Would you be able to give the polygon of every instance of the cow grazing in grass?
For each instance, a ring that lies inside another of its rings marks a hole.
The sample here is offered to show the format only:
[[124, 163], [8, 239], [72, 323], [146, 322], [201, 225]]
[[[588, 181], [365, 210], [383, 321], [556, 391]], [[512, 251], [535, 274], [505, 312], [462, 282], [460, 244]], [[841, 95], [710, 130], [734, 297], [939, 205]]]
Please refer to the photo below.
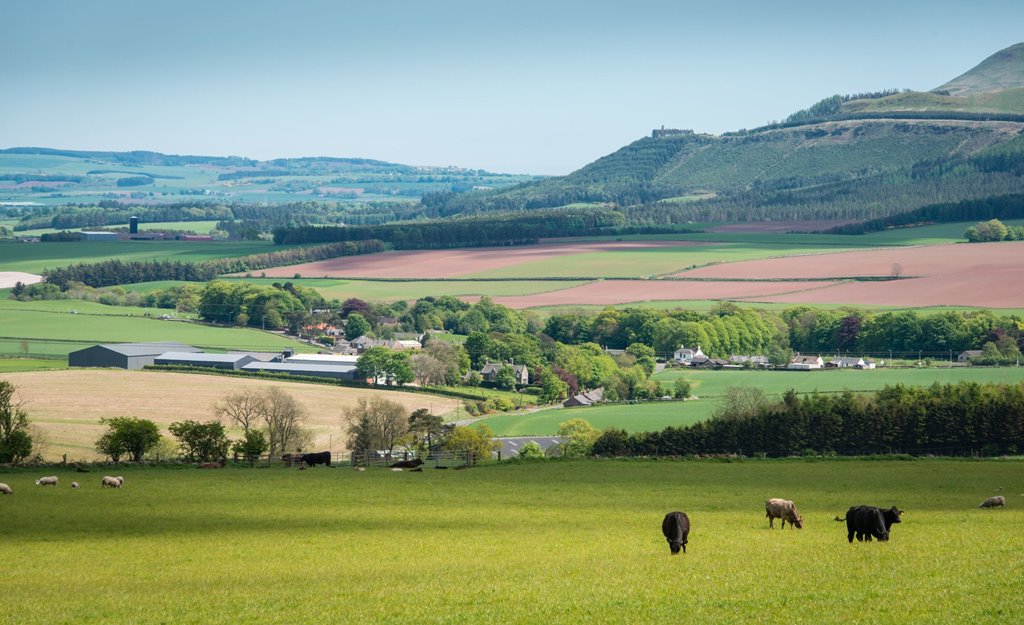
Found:
[[35, 483], [37, 485], [47, 486], [48, 485], [53, 486], [57, 486], [59, 481], [58, 476], [47, 476], [38, 479]]
[[121, 488], [123, 483], [123, 478], [110, 476], [104, 476], [101, 481], [101, 488]]
[[781, 527], [784, 528], [787, 521], [794, 527], [801, 529], [803, 525], [802, 518], [791, 500], [787, 500], [778, 498], [770, 498], [765, 503], [766, 516], [769, 520], [769, 528], [773, 529], [773, 522], [776, 517], [781, 519]]
[[861, 505], [852, 507], [848, 511], [845, 518], [836, 517], [837, 521], [846, 521], [848, 532], [848, 540], [851, 544], [856, 535], [857, 540], [871, 542], [872, 536], [881, 541], [888, 541], [891, 526], [896, 523], [900, 523], [903, 511], [894, 506], [889, 509], [882, 509], [877, 507]]
[[212, 469], [223, 468], [226, 464], [226, 459], [222, 459], [217, 462], [208, 462], [199, 464], [196, 468], [203, 469]]
[[688, 540], [688, 534], [690, 530], [690, 522], [688, 516], [682, 512], [675, 511], [667, 514], [664, 518], [662, 525], [662, 530], [665, 537], [669, 544], [672, 555], [677, 555], [681, 549], [684, 554], [686, 553], [686, 547]]
[[0, 494], [5, 495], [13, 495], [13, 490], [5, 483], [0, 483]]
[[390, 467], [395, 468], [415, 469], [424, 463], [422, 459], [417, 458], [412, 460], [404, 460], [398, 461], [390, 465]]
[[994, 496], [988, 498], [977, 507], [982, 508], [1005, 507], [1005, 497], [1001, 496]]
[[311, 467], [320, 464], [327, 466], [331, 466], [331, 451], [320, 452], [300, 454], [284, 454], [281, 459], [290, 465], [296, 463], [307, 465]]

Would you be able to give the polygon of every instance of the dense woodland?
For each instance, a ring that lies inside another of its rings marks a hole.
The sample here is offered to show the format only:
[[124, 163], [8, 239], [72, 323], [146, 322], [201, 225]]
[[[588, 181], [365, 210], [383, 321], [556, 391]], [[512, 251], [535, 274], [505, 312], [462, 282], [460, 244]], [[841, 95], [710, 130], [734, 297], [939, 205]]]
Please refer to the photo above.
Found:
[[1024, 384], [1001, 385], [964, 383], [926, 387], [891, 386], [871, 395], [851, 393], [798, 395], [789, 390], [779, 402], [769, 402], [754, 389], [733, 389], [733, 393], [715, 418], [687, 427], [670, 427], [660, 432], [630, 433], [614, 429], [605, 431], [595, 442], [591, 453], [596, 456], [685, 456], [709, 454], [772, 456], [828, 454], [853, 455], [901, 453], [957, 456], [1017, 454], [1024, 448]]

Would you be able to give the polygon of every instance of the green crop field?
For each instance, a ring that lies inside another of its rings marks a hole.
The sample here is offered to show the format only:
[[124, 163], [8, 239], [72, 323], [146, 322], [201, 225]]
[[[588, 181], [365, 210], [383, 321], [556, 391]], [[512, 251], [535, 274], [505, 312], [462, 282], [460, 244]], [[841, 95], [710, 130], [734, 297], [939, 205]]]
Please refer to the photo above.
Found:
[[[217, 226], [218, 221], [179, 221], [175, 222], [161, 222], [139, 223], [139, 231], [144, 232], [151, 231], [156, 232], [169, 231], [190, 231], [199, 234], [207, 234]], [[21, 237], [32, 236], [38, 236], [44, 233], [58, 232], [58, 229], [50, 228], [42, 228], [44, 229], [26, 230], [18, 231], [17, 235]], [[128, 222], [121, 224], [109, 224], [102, 229], [123, 228], [129, 228]]]
[[[1024, 610], [1019, 552], [1024, 521], [1024, 468], [1019, 461], [783, 461], [556, 461], [491, 465], [465, 471], [392, 472], [388, 471], [241, 469], [206, 471], [118, 467], [109, 470], [126, 478], [124, 489], [100, 489], [101, 469], [83, 475], [64, 469], [0, 470], [0, 478], [16, 492], [0, 499], [4, 523], [0, 567], [4, 571], [1, 625], [276, 623], [460, 624], [465, 623], [697, 623], [834, 624], [904, 623], [1002, 625]], [[906, 512], [888, 542], [848, 543], [845, 525], [832, 519], [856, 504], [898, 506]], [[768, 530], [762, 502], [773, 495], [794, 499], [805, 521], [803, 530]], [[692, 520], [687, 553], [672, 557], [659, 528], [665, 512], [684, 510]], [[998, 489], [1007, 496], [1007, 509], [979, 510], [977, 504]], [[52, 473], [61, 479], [57, 488], [33, 486], [34, 479]]]
[[0, 355], [28, 355], [54, 358], [96, 343], [123, 342], [177, 341], [198, 347], [264, 351], [277, 351], [289, 346], [300, 351], [311, 351], [310, 346], [270, 333], [252, 329], [216, 327], [170, 319], [159, 319], [160, 315], [169, 312], [164, 310], [109, 306], [74, 300], [57, 300], [24, 302], [0, 298]]
[[724, 370], [715, 371], [674, 368], [657, 374], [655, 378], [671, 389], [676, 379], [683, 378], [691, 382], [691, 393], [697, 398], [686, 401], [655, 401], [633, 404], [609, 404], [574, 409], [550, 408], [534, 412], [497, 415], [478, 421], [490, 427], [498, 436], [550, 436], [557, 432], [559, 424], [571, 418], [582, 418], [598, 429], [613, 427], [632, 432], [659, 431], [669, 426], [684, 426], [710, 418], [720, 404], [721, 398], [730, 387], [755, 387], [776, 398], [792, 388], [799, 393], [852, 391], [859, 392], [877, 391], [888, 385], [925, 386], [966, 381], [980, 383], [1016, 383], [1024, 381], [1024, 367], [954, 367], [947, 368], [793, 371]]
[[267, 241], [117, 241], [99, 241], [36, 243], [24, 243], [0, 240], [0, 271], [17, 271], [39, 274], [46, 268], [64, 266], [75, 263], [86, 263], [116, 258], [127, 261], [166, 260], [189, 261], [200, 261], [219, 258], [235, 257], [286, 249]]
[[701, 397], [721, 396], [729, 387], [742, 386], [761, 388], [767, 395], [780, 395], [791, 388], [800, 393], [850, 391], [873, 391], [898, 384], [909, 386], [928, 386], [935, 383], [945, 384], [963, 381], [979, 383], [1016, 383], [1024, 381], [1024, 367], [935, 367], [927, 368], [856, 370], [781, 371], [732, 370], [706, 371], [679, 368], [669, 369], [656, 375], [656, 379], [669, 386], [681, 376], [692, 383], [692, 394]]
[[477, 422], [486, 425], [493, 430], [496, 436], [542, 436], [553, 435], [557, 432], [559, 424], [570, 419], [583, 419], [599, 430], [611, 427], [624, 429], [630, 432], [659, 431], [669, 426], [685, 426], [704, 420], [710, 417], [717, 405], [715, 401], [691, 400], [687, 401], [658, 401], [635, 404], [610, 404], [574, 409], [552, 408], [526, 413], [514, 413], [492, 416]]
[[[61, 360], [38, 358], [22, 358], [0, 357], [0, 373], [8, 373], [62, 369], [66, 367], [66, 362]], [[0, 345], [4, 341], [0, 338]], [[0, 351], [5, 351], [1, 347]]]
[[689, 268], [715, 263], [749, 260], [791, 255], [841, 251], [847, 248], [833, 248], [814, 245], [801, 246], [793, 244], [752, 243], [711, 243], [699, 246], [661, 247], [580, 253], [520, 263], [502, 268], [479, 272], [468, 276], [476, 278], [585, 277], [635, 277], [654, 276], [677, 273]]

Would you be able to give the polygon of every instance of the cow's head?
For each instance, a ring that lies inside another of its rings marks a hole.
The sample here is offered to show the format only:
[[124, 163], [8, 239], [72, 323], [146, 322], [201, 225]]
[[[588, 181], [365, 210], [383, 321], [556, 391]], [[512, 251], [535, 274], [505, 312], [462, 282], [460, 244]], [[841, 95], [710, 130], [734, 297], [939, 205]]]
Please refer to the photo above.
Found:
[[677, 555], [681, 549], [683, 553], [686, 553], [686, 546], [687, 540], [681, 540], [683, 541], [668, 539], [667, 540], [669, 544], [672, 555]]
[[905, 511], [899, 510], [895, 505], [893, 507], [887, 510], [883, 511], [887, 521], [891, 524], [901, 522], [901, 518]]
[[798, 529], [802, 529], [803, 525], [803, 521], [801, 516], [798, 513], [796, 516], [795, 514], [795, 519], [791, 520], [792, 525], [796, 527]]

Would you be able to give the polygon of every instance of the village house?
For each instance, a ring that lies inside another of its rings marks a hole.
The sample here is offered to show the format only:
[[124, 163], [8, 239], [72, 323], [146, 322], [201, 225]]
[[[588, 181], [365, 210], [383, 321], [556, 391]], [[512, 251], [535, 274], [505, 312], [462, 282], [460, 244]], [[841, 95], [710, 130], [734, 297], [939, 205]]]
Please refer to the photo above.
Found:
[[517, 385], [527, 385], [529, 382], [529, 369], [524, 365], [519, 365], [503, 363], [487, 363], [480, 371], [483, 380], [489, 382], [496, 382], [498, 374], [502, 368], [507, 366], [513, 369]]
[[769, 360], [766, 356], [760, 355], [731, 355], [728, 360], [728, 365], [744, 367], [745, 366], [766, 368], [770, 366]]
[[688, 367], [695, 358], [704, 358], [706, 357], [699, 346], [695, 349], [689, 348], [682, 346], [673, 353], [673, 358], [677, 363]]
[[957, 358], [957, 361], [961, 363], [965, 363], [969, 362], [972, 358], [980, 358], [982, 355], [982, 350], [968, 350], [960, 353]]
[[582, 392], [574, 396], [569, 398], [563, 402], [563, 407], [574, 407], [589, 406], [603, 401], [603, 386], [586, 392]]
[[876, 364], [872, 361], [857, 357], [837, 357], [825, 363], [824, 367], [829, 369], [836, 368], [874, 369]]

